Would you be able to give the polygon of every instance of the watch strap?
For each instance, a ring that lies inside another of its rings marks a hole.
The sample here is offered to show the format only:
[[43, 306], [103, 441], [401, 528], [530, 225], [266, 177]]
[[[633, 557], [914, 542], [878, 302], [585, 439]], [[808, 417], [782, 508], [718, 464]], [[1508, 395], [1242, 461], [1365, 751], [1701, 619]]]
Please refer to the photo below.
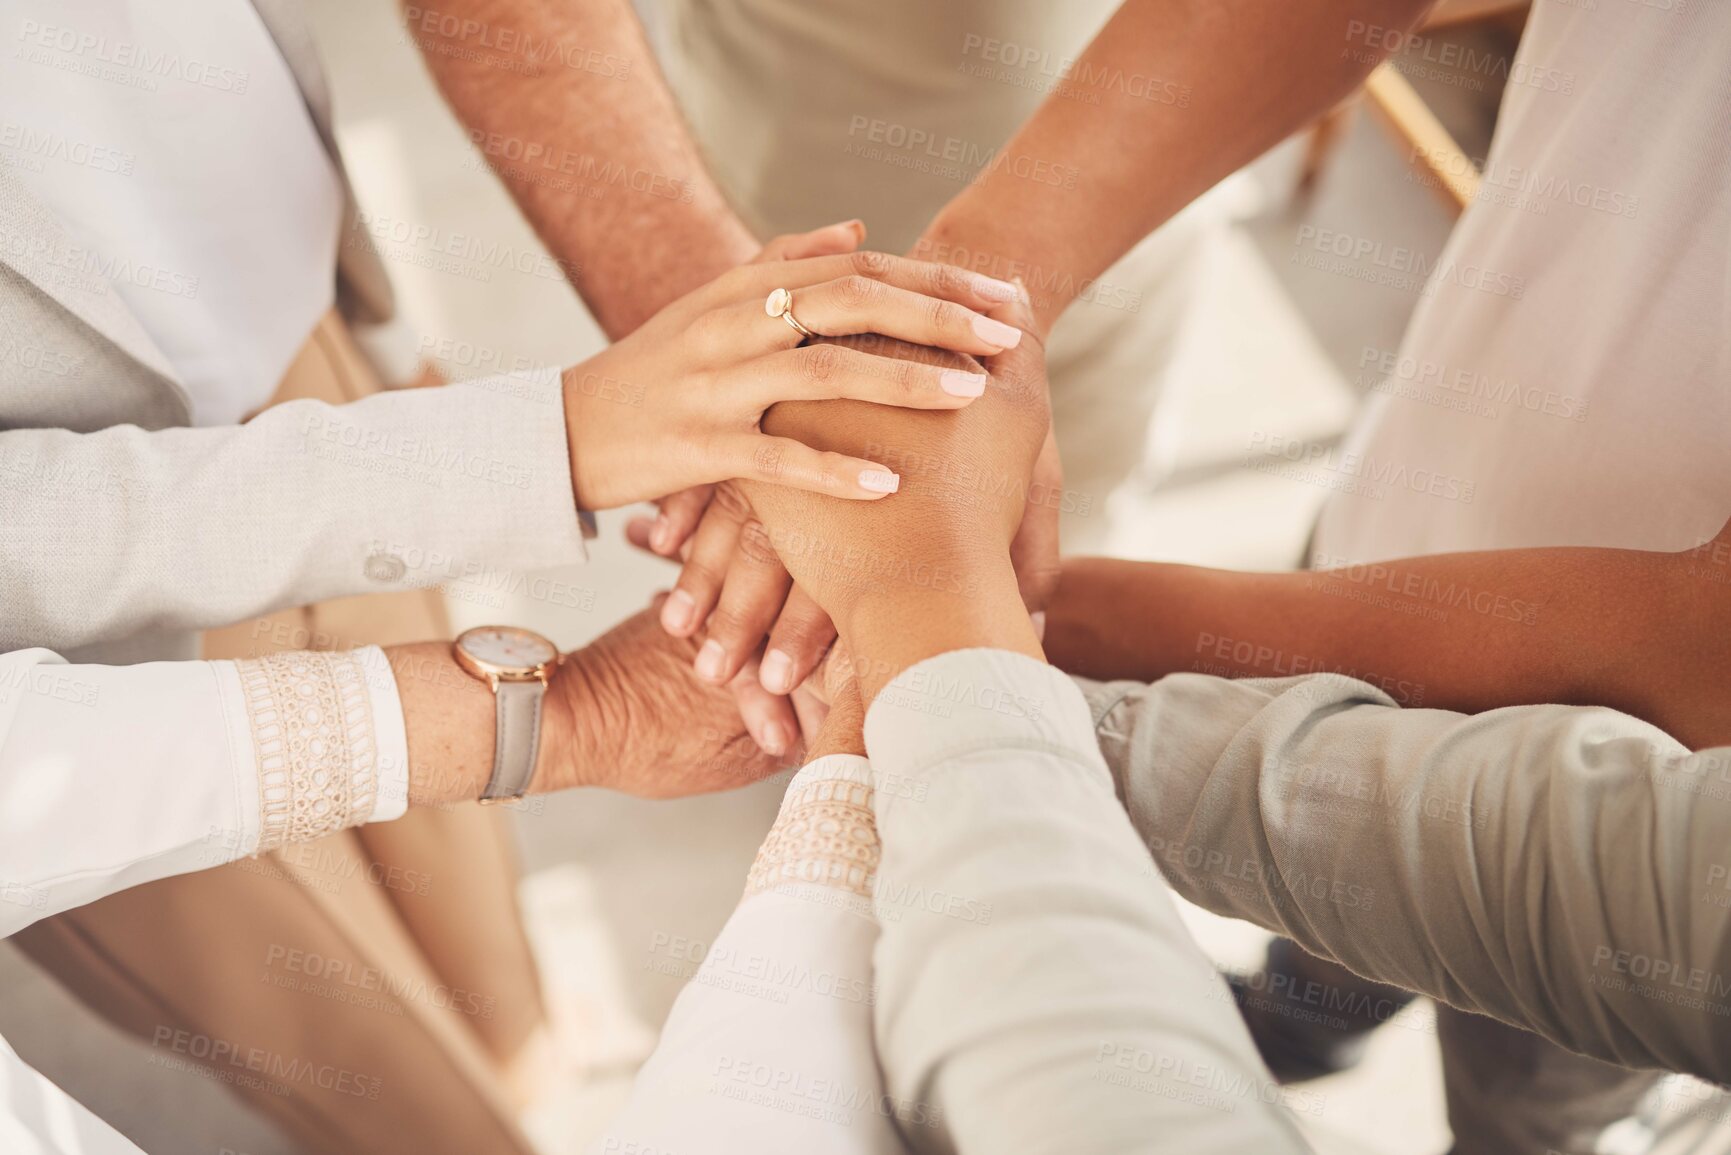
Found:
[[498, 682], [496, 688], [496, 726], [495, 759], [490, 780], [481, 798], [484, 803], [521, 798], [528, 789], [537, 761], [545, 683], [536, 679], [522, 682]]

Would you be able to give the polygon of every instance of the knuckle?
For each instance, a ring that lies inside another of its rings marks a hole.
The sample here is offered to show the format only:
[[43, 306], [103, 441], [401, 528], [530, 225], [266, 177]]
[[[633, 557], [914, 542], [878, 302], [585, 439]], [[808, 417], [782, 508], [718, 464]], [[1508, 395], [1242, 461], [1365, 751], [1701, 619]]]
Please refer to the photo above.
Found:
[[721, 587], [725, 573], [706, 559], [694, 557], [685, 563], [676, 586], [685, 590], [701, 601], [703, 596], [711, 593]]
[[739, 641], [745, 639], [752, 631], [753, 623], [741, 607], [723, 602], [712, 613], [707, 623], [707, 630], [710, 635], [725, 643], [729, 640]]
[[861, 250], [850, 255], [851, 268], [858, 275], [873, 279], [880, 279], [888, 275], [892, 266], [892, 259], [888, 254], [871, 250]]
[[936, 265], [933, 271], [932, 282], [934, 291], [947, 296], [961, 295], [971, 287], [969, 281], [963, 270], [951, 265]]
[[938, 331], [946, 331], [961, 326], [963, 309], [949, 301], [934, 298], [930, 300], [928, 307], [931, 322]]
[[888, 360], [888, 364], [884, 368], [884, 375], [901, 393], [914, 393], [919, 391], [923, 382], [924, 375], [922, 367], [911, 361], [896, 358]]
[[756, 565], [776, 569], [780, 568], [780, 560], [774, 549], [769, 533], [762, 523], [754, 519], [746, 524], [742, 532], [739, 549], [742, 557]]
[[825, 382], [834, 377], [841, 367], [842, 350], [835, 346], [826, 344], [804, 346], [799, 355], [803, 374], [809, 380], [815, 382]]
[[772, 644], [796, 657], [811, 657], [822, 647], [824, 641], [819, 631], [817, 622], [804, 615], [794, 616], [793, 611], [785, 611], [774, 628]]
[[[732, 521], [744, 522], [752, 519], [752, 511], [748, 500], [738, 488], [730, 483], [725, 483], [717, 486], [712, 503], [715, 509]], [[761, 447], [757, 457], [762, 458], [764, 452]]]
[[852, 309], [857, 309], [869, 304], [878, 298], [880, 290], [880, 283], [865, 276], [855, 275], [842, 278], [836, 282], [836, 291], [838, 298], [843, 306]]
[[[779, 482], [785, 475], [789, 467], [785, 447], [777, 441], [766, 441], [755, 450], [752, 462], [754, 476], [767, 482]], [[743, 495], [739, 500], [744, 503]]]

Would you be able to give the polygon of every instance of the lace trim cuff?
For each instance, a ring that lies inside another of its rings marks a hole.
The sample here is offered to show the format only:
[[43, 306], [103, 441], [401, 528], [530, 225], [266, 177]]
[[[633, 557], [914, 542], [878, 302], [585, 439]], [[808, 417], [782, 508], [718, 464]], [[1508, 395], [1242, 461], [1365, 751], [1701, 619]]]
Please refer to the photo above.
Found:
[[843, 777], [804, 778], [804, 772], [791, 784], [776, 821], [762, 845], [747, 880], [746, 896], [789, 883], [821, 885], [870, 899], [881, 852], [874, 819], [872, 786]]
[[359, 655], [350, 653], [292, 652], [236, 661], [258, 771], [261, 819], [258, 854], [287, 844], [311, 840], [371, 819], [378, 796], [378, 753], [371, 699]]

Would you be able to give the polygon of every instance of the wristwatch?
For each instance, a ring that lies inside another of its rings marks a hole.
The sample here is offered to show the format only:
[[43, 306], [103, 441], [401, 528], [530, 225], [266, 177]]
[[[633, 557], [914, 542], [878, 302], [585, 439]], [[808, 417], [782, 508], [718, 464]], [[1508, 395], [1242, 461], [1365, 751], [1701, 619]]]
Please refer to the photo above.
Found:
[[561, 656], [551, 641], [529, 630], [503, 626], [482, 626], [462, 632], [453, 643], [453, 659], [469, 674], [488, 683], [496, 698], [496, 727], [495, 758], [490, 779], [480, 799], [483, 804], [520, 798], [526, 792], [536, 767], [544, 693], [549, 679]]

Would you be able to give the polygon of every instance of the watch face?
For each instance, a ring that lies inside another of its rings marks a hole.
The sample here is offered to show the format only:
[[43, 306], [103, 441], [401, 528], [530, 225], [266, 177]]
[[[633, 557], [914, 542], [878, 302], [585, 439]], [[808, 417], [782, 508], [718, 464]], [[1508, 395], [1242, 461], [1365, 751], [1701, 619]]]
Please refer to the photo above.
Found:
[[555, 647], [545, 639], [529, 631], [508, 627], [482, 627], [465, 632], [458, 640], [463, 650], [476, 659], [502, 669], [527, 671], [553, 661], [558, 655]]

